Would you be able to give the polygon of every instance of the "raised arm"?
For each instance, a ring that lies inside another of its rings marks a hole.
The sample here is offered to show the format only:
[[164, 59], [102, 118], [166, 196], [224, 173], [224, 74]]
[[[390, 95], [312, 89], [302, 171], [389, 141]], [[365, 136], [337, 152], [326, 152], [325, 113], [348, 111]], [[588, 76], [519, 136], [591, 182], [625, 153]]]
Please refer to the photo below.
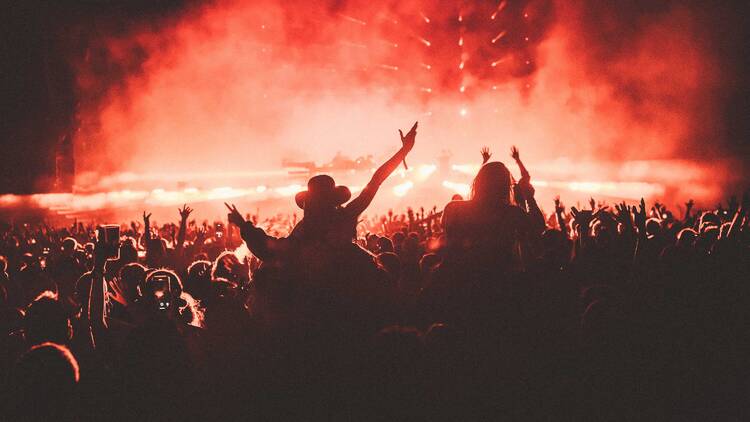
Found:
[[105, 316], [106, 286], [106, 282], [104, 274], [107, 258], [103, 251], [104, 245], [98, 240], [94, 250], [94, 266], [91, 272], [91, 282], [88, 300], [88, 312], [86, 316], [89, 325], [91, 337], [91, 343], [94, 348], [101, 348], [102, 344], [106, 335], [107, 327]]
[[177, 239], [175, 246], [175, 250], [181, 255], [185, 239], [187, 226], [188, 217], [194, 210], [184, 204], [182, 209], [178, 209], [180, 216], [180, 222], [178, 234]]
[[528, 171], [520, 159], [520, 155], [517, 147], [513, 146], [511, 148], [511, 157], [514, 159], [518, 166], [521, 174], [521, 180], [530, 180], [530, 175]]
[[377, 169], [370, 181], [356, 198], [345, 206], [346, 211], [352, 215], [359, 216], [369, 206], [381, 185], [397, 168], [414, 146], [418, 122], [415, 123], [408, 133], [405, 136], [400, 129], [399, 132], [403, 146], [393, 156]]
[[568, 237], [567, 226], [565, 222], [564, 216], [565, 208], [561, 201], [558, 195], [554, 200], [555, 208], [555, 212], [558, 225], [560, 230], [566, 238]]
[[147, 245], [147, 242], [151, 240], [150, 221], [151, 213], [147, 214], [144, 210], [143, 214], [144, 228], [144, 244]]
[[694, 202], [691, 198], [689, 201], [684, 204], [686, 205], [685, 214], [683, 218], [683, 222], [687, 224], [690, 220], [691, 216], [691, 211], [694, 205]]
[[526, 208], [522, 207], [527, 213], [527, 231], [532, 237], [540, 236], [544, 230], [546, 226], [544, 215], [538, 205], [534, 197], [535, 193], [535, 189], [531, 184], [529, 179], [523, 179], [517, 184], [521, 194], [526, 204]]
[[286, 250], [288, 246], [289, 239], [280, 239], [266, 234], [264, 230], [254, 225], [251, 221], [247, 221], [237, 209], [235, 205], [224, 204], [229, 209], [228, 222], [240, 228], [240, 233], [248, 248], [254, 255], [264, 261], [273, 259], [275, 255]]
[[736, 210], [727, 233], [727, 238], [732, 238], [736, 237], [738, 233], [741, 229], [744, 218], [743, 215], [746, 215], [748, 213], [748, 209], [750, 205], [750, 192], [746, 192], [744, 193], [741, 205], [735, 206]]

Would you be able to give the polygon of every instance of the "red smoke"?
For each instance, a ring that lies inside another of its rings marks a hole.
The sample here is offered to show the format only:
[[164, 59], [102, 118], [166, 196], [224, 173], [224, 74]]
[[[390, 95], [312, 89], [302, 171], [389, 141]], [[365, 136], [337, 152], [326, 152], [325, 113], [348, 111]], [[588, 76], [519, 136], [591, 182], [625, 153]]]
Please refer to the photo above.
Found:
[[[390, 5], [355, 0], [323, 3], [256, 1], [215, 1], [160, 22], [145, 22], [121, 35], [98, 38], [79, 69], [81, 131], [78, 141], [79, 185], [92, 184], [90, 176], [117, 172], [154, 173], [278, 169], [282, 157], [326, 161], [339, 151], [351, 156], [373, 154], [379, 159], [400, 146], [397, 130], [419, 119], [421, 128], [412, 160], [433, 163], [441, 150], [451, 150], [455, 162], [478, 162], [480, 146], [489, 144], [502, 161], [510, 144], [517, 144], [531, 167], [545, 168], [579, 180], [627, 180], [643, 176], [618, 168], [607, 174], [582, 174], [576, 166], [563, 169], [550, 165], [567, 156], [573, 163], [686, 158], [706, 150], [704, 144], [720, 138], [722, 131], [715, 118], [721, 93], [719, 65], [689, 9], [667, 8], [641, 15], [613, 15], [599, 7], [556, 1], [455, 3], [420, 1], [396, 2]], [[645, 172], [657, 182], [674, 183], [655, 170]]]

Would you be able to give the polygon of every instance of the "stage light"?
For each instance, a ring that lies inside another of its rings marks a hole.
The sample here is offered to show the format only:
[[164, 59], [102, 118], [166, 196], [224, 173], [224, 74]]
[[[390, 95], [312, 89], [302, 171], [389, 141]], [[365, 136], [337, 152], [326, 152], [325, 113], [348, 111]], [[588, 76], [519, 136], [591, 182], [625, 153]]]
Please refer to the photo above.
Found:
[[[463, 117], [466, 117], [468, 114], [468, 110], [466, 108], [462, 108], [459, 110], [459, 114]], [[463, 92], [462, 90], [461, 92]]]
[[437, 167], [436, 165], [432, 164], [426, 164], [418, 167], [418, 176], [423, 180], [429, 177], [430, 175], [436, 171]]
[[413, 189], [414, 183], [411, 181], [407, 181], [407, 182], [397, 185], [393, 188], [393, 192], [395, 196], [401, 197], [405, 196], [412, 187]]
[[451, 166], [451, 170], [461, 173], [474, 176], [478, 171], [481, 165], [477, 164], [455, 164]]
[[469, 195], [470, 191], [470, 185], [461, 183], [457, 183], [446, 180], [442, 182], [442, 186], [452, 191], [461, 195], [465, 198]]
[[246, 193], [243, 191], [229, 187], [219, 187], [211, 190], [208, 196], [209, 199], [224, 199], [237, 197], [244, 196]]
[[287, 197], [292, 196], [301, 191], [304, 190], [304, 187], [298, 184], [293, 184], [287, 186], [275, 188], [275, 192], [282, 196], [283, 196]]

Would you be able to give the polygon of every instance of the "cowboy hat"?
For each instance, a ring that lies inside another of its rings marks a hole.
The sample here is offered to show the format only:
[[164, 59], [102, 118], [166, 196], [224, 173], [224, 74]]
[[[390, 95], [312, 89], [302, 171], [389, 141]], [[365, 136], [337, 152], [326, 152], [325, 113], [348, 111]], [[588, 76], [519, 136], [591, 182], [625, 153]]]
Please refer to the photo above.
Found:
[[305, 203], [312, 198], [336, 206], [340, 205], [348, 201], [351, 197], [351, 191], [345, 186], [336, 186], [334, 179], [327, 175], [318, 175], [311, 178], [308, 182], [308, 190], [297, 193], [295, 199], [298, 206], [303, 209], [305, 208]]

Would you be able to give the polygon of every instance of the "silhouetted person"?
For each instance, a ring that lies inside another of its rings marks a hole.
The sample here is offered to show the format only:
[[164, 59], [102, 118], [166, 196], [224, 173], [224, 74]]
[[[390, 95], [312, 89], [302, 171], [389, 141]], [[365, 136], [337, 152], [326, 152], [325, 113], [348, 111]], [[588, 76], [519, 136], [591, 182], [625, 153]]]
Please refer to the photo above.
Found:
[[79, 404], [76, 399], [76, 391], [80, 376], [78, 362], [68, 348], [62, 345], [50, 342], [46, 342], [34, 346], [21, 357], [13, 369], [11, 389], [12, 396], [6, 398], [6, 405], [3, 417], [8, 417], [14, 420], [30, 420], [47, 421], [51, 420], [70, 421], [78, 420], [76, 409]]
[[534, 199], [534, 190], [528, 179], [519, 183], [518, 188], [525, 202], [522, 207], [513, 204], [512, 179], [509, 170], [501, 162], [489, 162], [482, 166], [472, 184], [470, 199], [463, 201], [453, 201], [446, 205], [443, 215], [443, 222], [447, 241], [448, 253], [445, 261], [447, 265], [458, 265], [470, 270], [512, 270], [521, 268], [519, 242], [540, 236], [545, 226], [544, 218]]
[[246, 221], [240, 212], [233, 206], [226, 205], [230, 212], [230, 222], [240, 227], [242, 236], [251, 252], [264, 261], [272, 259], [300, 245], [308, 245], [320, 243], [333, 247], [339, 247], [346, 244], [351, 244], [356, 234], [356, 225], [360, 216], [372, 202], [380, 186], [405, 158], [414, 146], [417, 124], [415, 124], [405, 137], [401, 132], [402, 148], [376, 171], [369, 182], [355, 199], [347, 203], [352, 195], [346, 186], [336, 186], [333, 178], [327, 175], [314, 176], [308, 182], [308, 190], [298, 193], [295, 197], [296, 204], [304, 210], [304, 217], [294, 228], [289, 237], [281, 239], [270, 237], [261, 229]]

